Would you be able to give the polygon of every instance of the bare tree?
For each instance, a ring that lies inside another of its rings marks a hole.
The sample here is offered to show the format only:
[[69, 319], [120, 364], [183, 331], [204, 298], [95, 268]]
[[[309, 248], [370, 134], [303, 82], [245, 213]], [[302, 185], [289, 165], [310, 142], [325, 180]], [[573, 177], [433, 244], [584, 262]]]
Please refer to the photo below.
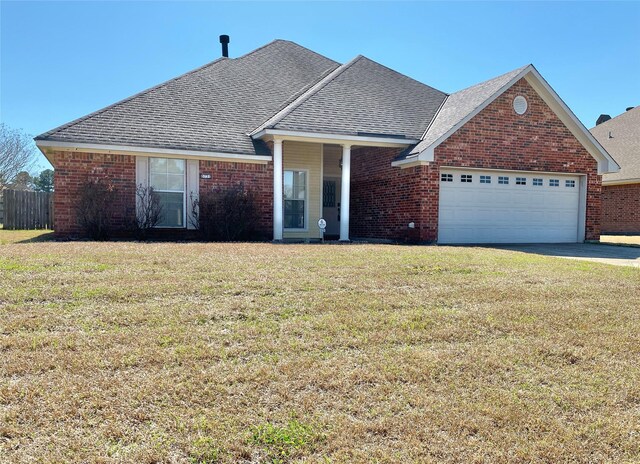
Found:
[[22, 171], [30, 171], [34, 162], [35, 149], [31, 137], [20, 130], [12, 129], [4, 123], [0, 123], [0, 189], [6, 188], [9, 183], [13, 182], [18, 174]]

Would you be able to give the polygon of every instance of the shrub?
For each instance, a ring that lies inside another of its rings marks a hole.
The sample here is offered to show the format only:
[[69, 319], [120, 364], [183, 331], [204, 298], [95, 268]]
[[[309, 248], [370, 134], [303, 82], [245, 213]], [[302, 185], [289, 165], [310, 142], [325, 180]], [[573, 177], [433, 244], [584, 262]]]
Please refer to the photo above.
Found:
[[217, 241], [233, 241], [250, 240], [255, 238], [258, 215], [255, 193], [250, 189], [245, 187], [243, 183], [239, 183], [233, 186], [225, 188], [220, 187], [200, 196], [199, 200], [192, 200], [192, 211], [191, 216], [193, 225], [198, 229], [203, 239]]
[[141, 184], [136, 189], [136, 210], [134, 224], [134, 232], [139, 239], [146, 239], [149, 233], [160, 221], [162, 217], [162, 207], [159, 196], [151, 186], [146, 187]]
[[116, 196], [116, 190], [113, 184], [103, 178], [97, 177], [88, 179], [81, 186], [79, 190], [79, 199], [76, 209], [78, 222], [84, 233], [88, 237], [94, 240], [105, 240], [109, 238], [111, 232], [110, 221], [113, 214]]

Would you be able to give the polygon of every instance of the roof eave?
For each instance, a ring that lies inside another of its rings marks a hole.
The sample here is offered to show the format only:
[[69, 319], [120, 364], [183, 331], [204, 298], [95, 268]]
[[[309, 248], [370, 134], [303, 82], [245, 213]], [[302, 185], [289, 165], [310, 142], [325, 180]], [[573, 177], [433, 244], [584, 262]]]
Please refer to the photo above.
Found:
[[609, 180], [603, 179], [602, 184], [604, 186], [624, 185], [629, 184], [635, 184], [640, 183], [640, 178], [626, 178], [624, 179], [619, 179]]
[[295, 131], [276, 129], [264, 129], [252, 136], [253, 139], [270, 140], [276, 139], [316, 143], [323, 143], [344, 144], [362, 146], [389, 147], [396, 147], [401, 148], [416, 144], [418, 140], [414, 139], [380, 136], [367, 136], [344, 134], [336, 134], [315, 132]]
[[49, 162], [53, 165], [52, 153], [55, 151], [69, 151], [128, 155], [139, 156], [154, 156], [192, 158], [203, 159], [213, 159], [223, 161], [228, 161], [252, 163], [267, 163], [273, 158], [269, 155], [265, 155], [208, 151], [178, 149], [123, 145], [113, 145], [45, 140], [36, 138], [35, 141], [37, 147], [42, 152]]

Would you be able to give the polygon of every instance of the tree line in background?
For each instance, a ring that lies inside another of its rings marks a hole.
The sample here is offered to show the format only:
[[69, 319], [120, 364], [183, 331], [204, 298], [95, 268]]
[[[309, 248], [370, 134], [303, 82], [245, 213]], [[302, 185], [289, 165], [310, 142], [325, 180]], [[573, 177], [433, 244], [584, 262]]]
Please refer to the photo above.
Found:
[[0, 123], [0, 189], [29, 190], [52, 192], [54, 187], [54, 172], [51, 168], [43, 170], [39, 173], [33, 173], [36, 156], [36, 149], [31, 136], [18, 129], [12, 129], [4, 123]]

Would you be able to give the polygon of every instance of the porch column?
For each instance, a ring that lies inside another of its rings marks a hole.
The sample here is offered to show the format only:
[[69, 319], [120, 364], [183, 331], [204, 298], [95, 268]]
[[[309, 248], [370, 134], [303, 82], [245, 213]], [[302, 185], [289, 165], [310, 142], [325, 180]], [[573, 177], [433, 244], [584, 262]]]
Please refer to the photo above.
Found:
[[349, 241], [349, 210], [350, 188], [350, 169], [351, 149], [351, 145], [343, 145], [342, 158], [341, 196], [340, 211], [340, 241]]
[[273, 166], [274, 170], [273, 175], [273, 190], [274, 194], [273, 203], [273, 241], [281, 241], [283, 238], [283, 155], [282, 153], [283, 141], [278, 139], [274, 139], [273, 162]]

